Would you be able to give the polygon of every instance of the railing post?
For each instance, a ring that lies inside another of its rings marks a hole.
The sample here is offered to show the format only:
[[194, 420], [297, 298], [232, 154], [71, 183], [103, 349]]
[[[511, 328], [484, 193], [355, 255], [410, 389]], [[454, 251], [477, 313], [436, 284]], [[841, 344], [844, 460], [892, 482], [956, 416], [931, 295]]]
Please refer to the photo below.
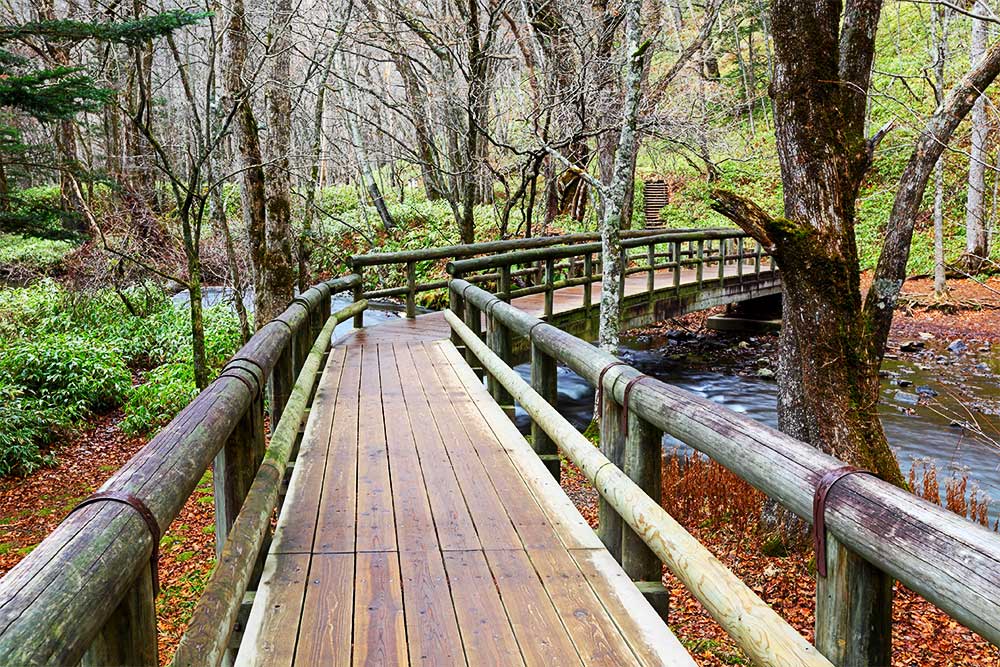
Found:
[[511, 267], [509, 264], [500, 267], [500, 278], [499, 293], [497, 296], [503, 301], [509, 303], [511, 299], [511, 293], [512, 289], [511, 280]]
[[83, 667], [114, 665], [149, 665], [154, 666], [158, 664], [158, 647], [155, 602], [150, 564], [146, 562], [138, 576], [117, 607], [93, 641], [80, 663]]
[[827, 577], [817, 576], [815, 635], [815, 647], [837, 667], [848, 667], [891, 664], [892, 579], [862, 558], [845, 547], [831, 534], [826, 534]]
[[697, 242], [697, 250], [696, 281], [699, 287], [701, 286], [703, 279], [704, 255], [704, 240], [700, 238]]
[[655, 288], [655, 244], [650, 244], [647, 249], [647, 261], [648, 265], [647, 282], [647, 291], [651, 296]]
[[[465, 301], [455, 288], [449, 285], [449, 309], [457, 316], [464, 319], [465, 305]], [[455, 331], [451, 331], [451, 342], [460, 350], [464, 348], [460, 337]], [[462, 276], [461, 272], [456, 271], [451, 278], [458, 279]]]
[[584, 271], [586, 279], [583, 297], [583, 303], [586, 313], [589, 318], [592, 301], [593, 271], [593, 255], [589, 252], [584, 255]]
[[673, 281], [673, 286], [674, 290], [679, 292], [681, 277], [682, 266], [681, 259], [682, 254], [681, 249], [681, 242], [675, 241], [671, 244], [674, 264]]
[[[362, 301], [364, 293], [364, 266], [353, 266], [353, 273], [357, 275], [359, 279], [352, 292], [354, 302]], [[364, 312], [362, 311], [354, 316], [353, 325], [354, 328], [363, 328], [364, 324]]]
[[726, 249], [727, 239], [719, 239], [719, 256], [718, 277], [720, 284], [724, 282], [725, 276], [726, 254]]
[[252, 402], [215, 458], [213, 476], [216, 556], [221, 555], [228, 533], [240, 510], [263, 456], [265, 448], [263, 421], [263, 403], [259, 396]]
[[[491, 313], [487, 315], [487, 341], [491, 349], [506, 365], [511, 366], [512, 357], [511, 350], [511, 338], [509, 330]], [[514, 414], [513, 405], [513, 398], [504, 386], [491, 376], [488, 379], [488, 388], [495, 401], [513, 421]]]
[[415, 273], [415, 263], [411, 261], [406, 263], [406, 278], [407, 282], [406, 305], [406, 317], [411, 319], [416, 316], [415, 307], [416, 278]]
[[[481, 310], [474, 304], [470, 301], [465, 302], [464, 323], [480, 338], [482, 338], [482, 319]], [[473, 368], [478, 376], [482, 378], [484, 374], [481, 368], [481, 365], [475, 355], [470, 349], [466, 348], [465, 355], [466, 360], [469, 366]]]
[[628, 253], [626, 247], [621, 247], [619, 253], [620, 268], [621, 268], [618, 287], [619, 291], [619, 300], [620, 304], [624, 300], [625, 294], [625, 284], [627, 276], [628, 260]]
[[738, 255], [737, 262], [737, 275], [741, 283], [743, 279], [743, 274], [744, 266], [743, 268], [745, 245], [745, 237], [739, 236], [737, 243], [737, 251]]
[[553, 291], [554, 275], [554, 259], [550, 257], [545, 260], [545, 271], [544, 275], [545, 287], [544, 314], [546, 319], [551, 318], [553, 311], [553, 305], [554, 295]]
[[271, 428], [275, 428], [279, 421], [289, 398], [295, 379], [293, 356], [293, 341], [291, 337], [277, 359], [268, 382], [268, 403]]
[[[555, 359], [545, 353], [531, 341], [531, 383], [534, 390], [553, 407], [557, 406], [558, 401], [557, 368]], [[560, 477], [561, 468], [557, 445], [541, 427], [538, 423], [532, 420], [531, 427], [532, 447], [536, 454], [541, 458], [552, 475], [558, 481]]]
[[[661, 497], [662, 432], [638, 415], [634, 410], [627, 415], [628, 431], [625, 438], [623, 471], [652, 499], [659, 505]], [[662, 584], [662, 564], [658, 557], [628, 525], [622, 524], [622, 566], [663, 619], [667, 619], [669, 604], [669, 592]]]
[[762, 257], [762, 247], [759, 241], [755, 241], [755, 275], [758, 279], [761, 271]]
[[[605, 382], [600, 419], [600, 451], [614, 465], [622, 469], [624, 461], [624, 437], [622, 425], [623, 411], [613, 398], [614, 377], [611, 382]], [[620, 564], [622, 557], [622, 538], [624, 523], [622, 519], [610, 503], [600, 497], [599, 502], [599, 518], [598, 535], [609, 552]]]

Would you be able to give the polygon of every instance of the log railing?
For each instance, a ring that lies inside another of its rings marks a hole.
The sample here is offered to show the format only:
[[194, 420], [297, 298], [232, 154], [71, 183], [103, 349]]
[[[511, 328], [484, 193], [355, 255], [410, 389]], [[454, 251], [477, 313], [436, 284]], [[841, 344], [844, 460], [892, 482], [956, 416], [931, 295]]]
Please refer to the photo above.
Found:
[[[300, 294], [279, 317], [259, 329], [208, 386], [99, 490], [114, 497], [84, 505], [67, 518], [0, 581], [0, 665], [154, 665], [158, 663], [154, 596], [156, 538], [171, 524], [205, 473], [213, 463], [217, 550], [220, 565], [208, 588], [212, 595], [197, 608], [209, 608], [218, 627], [212, 640], [200, 644], [213, 657], [223, 652], [244, 592], [261, 565], [270, 517], [287, 461], [334, 323], [359, 313], [366, 305], [358, 302], [329, 319], [332, 294], [355, 288], [361, 279], [354, 275], [321, 283]], [[265, 449], [264, 409], [266, 399], [274, 436], [270, 448]], [[210, 664], [197, 655], [187, 664]]]
[[[624, 238], [621, 242], [622, 273], [618, 291], [624, 293], [625, 280], [631, 275], [642, 274], [646, 275], [646, 291], [651, 294], [656, 286], [656, 273], [668, 270], [672, 273], [672, 288], [679, 291], [684, 270], [694, 271], [693, 279], [700, 289], [705, 283], [722, 282], [732, 277], [738, 280], [773, 269], [768, 253], [758, 243], [741, 231], [732, 229], [703, 229], [648, 233], [638, 236]], [[489, 288], [504, 300], [537, 294], [545, 294], [545, 317], [552, 315], [555, 290], [584, 285], [583, 306], [589, 310], [593, 303], [593, 284], [601, 282], [601, 242], [591, 242], [558, 247], [548, 247], [513, 251], [489, 256], [450, 261], [446, 267], [450, 276]]]
[[[573, 233], [557, 236], [535, 237], [384, 253], [373, 253], [351, 256], [350, 261], [353, 273], [363, 278], [355, 293], [356, 299], [402, 298], [405, 302], [406, 317], [416, 316], [416, 296], [422, 293], [447, 290], [448, 279], [417, 282], [417, 266], [430, 262], [487, 256], [524, 250], [590, 244], [600, 239], [600, 235], [595, 233]], [[367, 289], [367, 284], [376, 282], [371, 275], [382, 267], [403, 267], [404, 284]], [[659, 230], [626, 230], [622, 232], [622, 239], [637, 240], [664, 233]], [[515, 275], [541, 277], [537, 268], [522, 271]], [[496, 277], [471, 277], [470, 282], [486, 282]], [[719, 230], [702, 230], [698, 235], [709, 234]], [[695, 230], [677, 230], [681, 233], [688, 232], [695, 234]], [[688, 251], [689, 256], [695, 252], [693, 245]]]
[[[927, 599], [956, 620], [994, 644], [1000, 644], [1000, 536], [964, 518], [867, 474], [848, 474], [829, 487], [830, 475], [843, 475], [844, 463], [780, 432], [688, 392], [648, 377], [595, 347], [508, 304], [504, 300], [462, 279], [453, 279], [449, 322], [468, 356], [529, 413], [537, 430], [545, 433], [546, 439], [532, 439], [536, 453], [552, 457], [546, 446], [556, 446], [586, 474], [601, 495], [600, 534], [604, 543], [636, 581], [660, 574], [650, 555], [667, 565], [758, 664], [815, 664], [809, 647], [797, 642], [728, 576], [716, 571], [713, 557], [702, 554], [659, 505], [660, 437], [666, 432], [716, 461], [811, 524], [818, 489], [826, 486], [824, 515], [826, 576], [817, 576], [815, 648], [835, 666], [890, 664], [893, 578]], [[569, 425], [550, 408], [556, 391], [555, 364], [564, 364], [594, 386], [603, 384], [601, 454], [587, 448]], [[510, 336], [529, 339], [532, 357], [531, 388], [510, 371]], [[480, 318], [486, 314], [486, 343], [480, 342]], [[791, 648], [780, 655], [769, 653], [771, 644]]]

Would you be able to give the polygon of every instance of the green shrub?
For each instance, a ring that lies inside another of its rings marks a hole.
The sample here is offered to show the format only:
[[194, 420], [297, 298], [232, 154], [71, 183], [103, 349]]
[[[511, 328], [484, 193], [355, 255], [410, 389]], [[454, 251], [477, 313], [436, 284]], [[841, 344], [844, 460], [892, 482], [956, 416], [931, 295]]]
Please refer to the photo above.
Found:
[[130, 434], [143, 434], [166, 424], [198, 394], [192, 364], [188, 362], [178, 361], [162, 365], [149, 372], [144, 379], [143, 383], [133, 388], [123, 408], [126, 416], [122, 423], [123, 430]]

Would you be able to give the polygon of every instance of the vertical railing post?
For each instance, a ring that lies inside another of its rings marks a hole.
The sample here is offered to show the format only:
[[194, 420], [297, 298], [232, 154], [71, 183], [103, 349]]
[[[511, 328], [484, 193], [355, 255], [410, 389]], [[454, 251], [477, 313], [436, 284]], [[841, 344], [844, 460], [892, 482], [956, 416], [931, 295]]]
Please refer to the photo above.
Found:
[[406, 263], [406, 278], [407, 282], [406, 303], [406, 317], [411, 319], [416, 316], [415, 307], [416, 280], [415, 271], [415, 264], [412, 260]]
[[545, 287], [544, 312], [545, 318], [551, 318], [553, 311], [554, 291], [553, 287], [554, 279], [554, 259], [550, 257], [545, 259], [545, 264], [544, 283]]
[[[661, 497], [662, 433], [633, 410], [627, 415], [628, 429], [624, 444], [624, 460], [623, 471], [652, 499], [659, 505]], [[669, 604], [669, 592], [662, 584], [662, 565], [660, 560], [631, 527], [623, 523], [622, 530], [622, 567], [640, 589], [657, 612], [666, 620]]]
[[815, 648], [838, 667], [850, 667], [864, 665], [889, 665], [891, 660], [892, 579], [859, 556], [845, 547], [832, 535], [827, 533], [825, 541], [827, 573], [825, 577], [817, 575], [815, 634]]
[[[555, 359], [543, 352], [535, 343], [531, 340], [531, 383], [534, 390], [553, 407], [557, 407], [558, 400], [557, 369]], [[532, 448], [543, 461], [550, 472], [556, 480], [560, 480], [560, 460], [556, 444], [541, 427], [538, 423], [532, 420], [531, 428]]]
[[700, 238], [697, 242], [697, 252], [696, 277], [696, 281], [699, 287], [701, 286], [703, 279], [704, 255], [704, 240]]
[[115, 610], [94, 639], [90, 647], [79, 664], [84, 667], [114, 665], [158, 665], [157, 624], [151, 565], [146, 564]]
[[726, 257], [726, 251], [727, 239], [719, 239], [719, 254], [718, 277], [720, 284], [724, 282], [725, 277]]
[[647, 249], [647, 261], [648, 265], [647, 282], [647, 291], [651, 296], [655, 288], [655, 244], [650, 244]]
[[499, 293], [497, 296], [502, 300], [509, 303], [511, 299], [512, 284], [511, 281], [511, 265], [507, 264], [500, 267], [500, 278]]
[[758, 279], [761, 271], [762, 257], [762, 247], [759, 241], [755, 241], [755, 266], [754, 273]]
[[[464, 310], [464, 323], [480, 338], [482, 338], [482, 319], [481, 310], [474, 304], [470, 301], [465, 301]], [[469, 366], [473, 368], [478, 376], [482, 379], [483, 371], [478, 360], [475, 355], [470, 349], [466, 348], [465, 355], [466, 360]]]
[[293, 355], [293, 341], [291, 336], [277, 359], [268, 382], [268, 399], [270, 423], [272, 429], [277, 426], [290, 395], [295, 379]]
[[[624, 461], [624, 437], [622, 421], [625, 412], [614, 400], [613, 386], [617, 375], [609, 381], [606, 379], [601, 403], [600, 428], [600, 451], [617, 467], [622, 469]], [[610, 503], [600, 497], [599, 502], [599, 518], [598, 535], [610, 554], [620, 563], [622, 555], [622, 530], [625, 523]]]
[[[506, 365], [511, 366], [512, 358], [511, 337], [509, 329], [504, 325], [489, 311], [487, 317], [487, 341], [490, 348]], [[514, 415], [513, 398], [506, 388], [493, 377], [488, 377], [488, 388], [494, 400], [513, 421]]]
[[[465, 304], [461, 294], [454, 288], [454, 283], [449, 283], [449, 309], [458, 317], [464, 319], [464, 314]], [[462, 349], [464, 348], [460, 337], [456, 331], [451, 331], [451, 341], [457, 348]], [[457, 271], [452, 275], [452, 279], [459, 279], [463, 275]]]
[[220, 556], [229, 531], [239, 512], [264, 454], [265, 446], [263, 416], [263, 401], [257, 396], [239, 421], [224, 445], [216, 455], [213, 470], [213, 488], [214, 492], [216, 557]]
[[[353, 297], [354, 303], [363, 300], [364, 288], [364, 266], [353, 266], [353, 273], [357, 275], [359, 279], [353, 290]], [[354, 316], [353, 325], [354, 328], [363, 328], [364, 324], [364, 313], [362, 311]]]
[[737, 243], [737, 252], [738, 256], [737, 261], [737, 274], [740, 281], [742, 283], [744, 267], [743, 264], [744, 260], [745, 244], [745, 237], [739, 236]]
[[681, 280], [682, 265], [681, 258], [682, 254], [681, 249], [681, 242], [675, 241], [672, 244], [672, 250], [674, 269], [672, 279], [674, 291], [679, 292]]
[[619, 288], [619, 300], [620, 304], [624, 300], [625, 294], [625, 285], [627, 276], [628, 262], [629, 258], [627, 248], [621, 247], [619, 251], [620, 272], [618, 290]]
[[584, 257], [584, 271], [586, 279], [583, 297], [583, 303], [586, 314], [589, 319], [592, 304], [593, 272], [593, 260], [592, 253], [587, 252]]

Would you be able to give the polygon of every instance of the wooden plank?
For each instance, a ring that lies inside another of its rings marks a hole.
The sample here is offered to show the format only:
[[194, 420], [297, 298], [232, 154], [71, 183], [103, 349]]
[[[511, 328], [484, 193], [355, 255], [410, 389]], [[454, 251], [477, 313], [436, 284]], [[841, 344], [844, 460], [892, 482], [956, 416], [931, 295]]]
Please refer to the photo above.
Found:
[[374, 667], [389, 667], [395, 665], [407, 665], [408, 659], [404, 621], [404, 613], [398, 556], [392, 552], [369, 552], [356, 554], [356, 567], [354, 606], [355, 610], [353, 666], [364, 665]]
[[467, 659], [470, 665], [501, 665], [515, 667], [524, 663], [505, 610], [484, 555], [482, 551], [450, 551], [443, 554], [445, 568], [451, 584], [453, 602]]
[[388, 455], [385, 432], [378, 359], [378, 350], [376, 346], [366, 346], [362, 353], [361, 385], [359, 401], [358, 435], [357, 513], [356, 536], [356, 551], [391, 551], [396, 549], [395, 526], [391, 490]]
[[270, 550], [271, 553], [310, 553], [315, 533], [335, 407], [345, 365], [346, 348], [331, 351], [326, 367], [319, 383], [303, 436], [299, 451]]
[[379, 345], [379, 362], [383, 404], [385, 408], [384, 416], [393, 502], [394, 507], [403, 512], [396, 512], [396, 533], [399, 551], [438, 549], [438, 543], [432, 514], [413, 434], [417, 429], [425, 428], [425, 424], [411, 421], [409, 413], [406, 409], [393, 345]]
[[[547, 469], [544, 464], [535, 454], [515, 426], [492, 400], [474, 374], [449, 341], [444, 341], [432, 345], [431, 355], [449, 361], [456, 378], [467, 391], [467, 397], [479, 410], [480, 418], [470, 417], [464, 424], [478, 430], [472, 434], [473, 441], [478, 443], [487, 436], [478, 431], [481, 427], [486, 427], [501, 444], [527, 490], [536, 500], [552, 528], [568, 548], [603, 548], [602, 543]], [[519, 486], [497, 479], [494, 475], [494, 483], [505, 500], [513, 493], [515, 498], [524, 494], [515, 491]], [[491, 474], [502, 474], [505, 469], [498, 461], [483, 457]], [[539, 543], [532, 539], [529, 546], [536, 548]], [[520, 532], [521, 523], [513, 516]]]
[[353, 597], [355, 563], [355, 554], [317, 554], [312, 557], [306, 585], [305, 598], [294, 662], [303, 667], [322, 665], [326, 667], [345, 667], [351, 665], [352, 653], [352, 619], [354, 614]]
[[[470, 405], [465, 405], [465, 410], [458, 411], [453, 401], [465, 392], [456, 382], [446, 389], [424, 346], [413, 346], [410, 351], [416, 366], [427, 369], [423, 376], [422, 390], [429, 403], [437, 408], [431, 413], [438, 430], [447, 447], [449, 458], [478, 534], [483, 549], [502, 549], [521, 548], [522, 544], [492, 483], [463, 424], [474, 408]], [[478, 440], [478, 446], [500, 449], [495, 440], [489, 441]]]
[[525, 552], [518, 550], [485, 552], [491, 570], [523, 657], [528, 666], [552, 667], [583, 664], [540, 580]]
[[531, 561], [585, 664], [590, 665], [624, 665], [634, 663], [636, 659], [570, 555], [562, 549], [529, 550]]
[[362, 349], [350, 348], [346, 352], [345, 365], [338, 391], [322, 487], [322, 493], [312, 550], [316, 553], [341, 553], [354, 551], [357, 495], [357, 471], [359, 396], [362, 356]]
[[696, 664], [688, 653], [613, 558], [605, 550], [570, 550], [581, 571], [636, 656], [643, 665], [658, 667], [662, 665], [681, 666]]
[[290, 639], [297, 634], [302, 607], [309, 560], [309, 556], [304, 554], [280, 554], [269, 557], [266, 562], [264, 571], [247, 624], [247, 628], [235, 663], [237, 667], [265, 666], [272, 667], [283, 667], [292, 665], [296, 643]]
[[409, 551], [400, 554], [405, 609], [406, 635], [411, 666], [424, 665], [431, 667], [454, 665], [466, 665], [458, 624], [440, 551]]
[[448, 456], [434, 423], [430, 408], [420, 387], [421, 373], [426, 373], [429, 369], [416, 370], [408, 346], [400, 345], [394, 349], [406, 407], [411, 423], [422, 425], [412, 430], [440, 545], [441, 550], [462, 550], [479, 549], [481, 546]]

